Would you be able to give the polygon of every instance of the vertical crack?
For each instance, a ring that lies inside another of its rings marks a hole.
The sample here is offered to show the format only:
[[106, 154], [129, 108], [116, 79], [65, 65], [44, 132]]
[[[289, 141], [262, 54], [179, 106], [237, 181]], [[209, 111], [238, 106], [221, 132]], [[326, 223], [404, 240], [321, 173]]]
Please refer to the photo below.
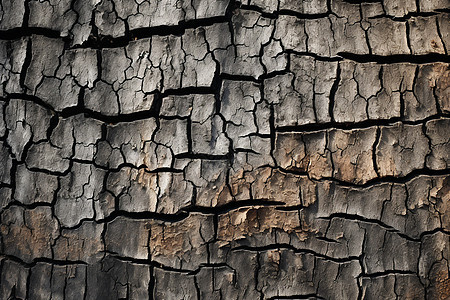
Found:
[[432, 142], [431, 138], [428, 136], [426, 131], [427, 131], [426, 123], [423, 123], [421, 127], [422, 131], [422, 132], [427, 139], [428, 141], [428, 151], [426, 155], [424, 160], [423, 167], [426, 168], [427, 166], [427, 162], [429, 158], [433, 151]]
[[376, 135], [373, 146], [372, 147], [372, 156], [373, 166], [375, 171], [377, 175], [377, 177], [380, 177], [379, 169], [377, 163], [377, 154], [376, 154], [378, 143], [379, 145], [381, 132], [380, 126], [377, 126], [376, 129]]
[[331, 122], [335, 122], [334, 113], [335, 97], [338, 87], [339, 87], [341, 72], [340, 62], [339, 61], [337, 65], [336, 78], [331, 88], [329, 98], [329, 114]]
[[442, 112], [439, 101], [439, 98], [437, 94], [437, 85], [435, 85], [432, 87], [432, 91], [435, 102], [436, 110], [438, 114], [438, 115], [442, 115], [443, 112]]
[[405, 21], [406, 34], [407, 46], [409, 50], [409, 54], [413, 54], [411, 46], [410, 34], [410, 30], [409, 23], [408, 21]]
[[272, 103], [269, 105], [270, 113], [269, 118], [270, 138], [270, 146], [271, 144], [270, 154], [275, 164], [277, 164], [274, 154], [275, 149], [276, 137], [275, 118], [274, 106]]
[[97, 82], [101, 80], [102, 76], [102, 50], [100, 49], [96, 49], [97, 67], [97, 78], [94, 80], [93, 85], [95, 88], [96, 82]]
[[[444, 49], [444, 52], [447, 56], [448, 54], [447, 49], [443, 39], [439, 24], [439, 20], [438, 17], [435, 17], [436, 23], [437, 32], [442, 44]], [[449, 34], [448, 31], [447, 34]]]
[[[29, 268], [28, 271], [26, 282], [26, 290], [25, 295], [26, 299], [30, 299], [30, 289], [31, 275], [32, 271], [31, 273], [31, 268]], [[0, 270], [0, 274], [2, 274], [1, 272], [1, 268]]]
[[[201, 293], [197, 280], [197, 276], [194, 276], [194, 284], [196, 292], [197, 300], [201, 300]], [[211, 271], [214, 272], [214, 269]]]
[[29, 4], [32, 1], [30, 0], [25, 0], [24, 5], [24, 14], [22, 28], [28, 28], [29, 26], [30, 9]]
[[32, 57], [32, 40], [30, 37], [27, 42], [26, 53], [25, 59], [21, 70], [19, 79], [19, 83], [23, 90], [24, 91], [28, 90], [27, 89], [26, 85], [25, 87], [26, 74], [29, 67], [31, 63]]
[[405, 105], [404, 92], [400, 92], [400, 119], [403, 120], [405, 119]]

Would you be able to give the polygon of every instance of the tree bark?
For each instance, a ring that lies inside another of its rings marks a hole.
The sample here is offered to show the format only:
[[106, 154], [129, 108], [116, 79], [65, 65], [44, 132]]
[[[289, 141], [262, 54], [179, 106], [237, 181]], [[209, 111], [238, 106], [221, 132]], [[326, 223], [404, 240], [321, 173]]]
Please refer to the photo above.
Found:
[[449, 299], [450, 219], [450, 78], [448, 1], [263, 0], [236, 1], [178, 0], [148, 1], [84, 0], [0, 0], [0, 12], [0, 299]]

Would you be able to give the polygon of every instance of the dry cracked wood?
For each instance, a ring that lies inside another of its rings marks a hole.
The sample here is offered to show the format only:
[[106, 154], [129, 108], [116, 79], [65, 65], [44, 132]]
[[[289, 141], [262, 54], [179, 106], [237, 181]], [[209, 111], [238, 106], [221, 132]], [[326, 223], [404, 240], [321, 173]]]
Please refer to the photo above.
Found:
[[0, 0], [0, 299], [448, 299], [450, 295], [449, 261], [450, 249], [450, 105], [449, 14], [447, 1], [341, 0], [203, 0], [127, 1], [105, 0]]

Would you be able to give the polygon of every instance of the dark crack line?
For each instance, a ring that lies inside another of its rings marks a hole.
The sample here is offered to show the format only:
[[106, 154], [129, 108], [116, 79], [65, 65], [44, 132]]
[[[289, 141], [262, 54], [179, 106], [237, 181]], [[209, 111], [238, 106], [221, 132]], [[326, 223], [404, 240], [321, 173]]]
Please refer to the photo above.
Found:
[[326, 260], [338, 263], [345, 263], [353, 261], [358, 261], [360, 257], [356, 256], [350, 256], [343, 258], [338, 258], [325, 255], [314, 251], [309, 249], [297, 248], [289, 244], [281, 243], [276, 244], [272, 244], [263, 246], [245, 246], [247, 245], [231, 248], [231, 251], [246, 250], [244, 251], [261, 252], [275, 250], [285, 249], [286, 250], [290, 250], [298, 254], [310, 254], [316, 257]]

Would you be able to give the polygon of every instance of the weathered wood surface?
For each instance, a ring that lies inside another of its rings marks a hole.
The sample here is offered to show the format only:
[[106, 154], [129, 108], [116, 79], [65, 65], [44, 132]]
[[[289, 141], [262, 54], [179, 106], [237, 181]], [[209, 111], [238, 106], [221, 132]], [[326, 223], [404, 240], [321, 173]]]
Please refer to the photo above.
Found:
[[448, 0], [429, 1], [251, 0], [242, 2], [197, 0], [131, 1], [103, 0], [1, 0], [0, 5], [0, 251], [0, 299], [450, 299], [449, 261], [450, 257], [450, 72], [448, 51], [450, 47]]

